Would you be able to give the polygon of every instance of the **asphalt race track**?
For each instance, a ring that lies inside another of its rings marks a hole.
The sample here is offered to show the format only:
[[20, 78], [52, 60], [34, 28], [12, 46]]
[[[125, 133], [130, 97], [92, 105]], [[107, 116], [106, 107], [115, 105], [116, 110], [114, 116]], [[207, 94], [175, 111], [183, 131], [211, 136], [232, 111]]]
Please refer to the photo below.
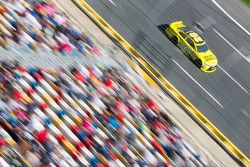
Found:
[[[148, 60], [189, 100], [218, 128], [239, 148], [250, 158], [250, 61], [250, 37], [234, 23], [210, 1], [206, 0], [86, 0], [112, 27], [113, 27], [129, 42]], [[205, 73], [201, 71], [180, 52], [159, 30], [156, 26], [181, 20], [188, 26], [193, 27], [194, 23], [198, 21], [204, 28], [202, 33], [210, 48], [216, 55], [219, 61], [219, 66], [215, 73]]]

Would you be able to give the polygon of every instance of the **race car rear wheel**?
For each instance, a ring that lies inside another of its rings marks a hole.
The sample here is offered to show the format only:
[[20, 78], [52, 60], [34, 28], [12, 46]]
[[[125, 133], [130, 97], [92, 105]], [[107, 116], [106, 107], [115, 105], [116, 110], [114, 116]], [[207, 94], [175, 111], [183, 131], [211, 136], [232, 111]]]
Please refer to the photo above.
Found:
[[174, 37], [171, 37], [171, 40], [174, 44], [175, 45], [179, 44], [178, 43], [178, 38], [176, 36], [172, 36]]

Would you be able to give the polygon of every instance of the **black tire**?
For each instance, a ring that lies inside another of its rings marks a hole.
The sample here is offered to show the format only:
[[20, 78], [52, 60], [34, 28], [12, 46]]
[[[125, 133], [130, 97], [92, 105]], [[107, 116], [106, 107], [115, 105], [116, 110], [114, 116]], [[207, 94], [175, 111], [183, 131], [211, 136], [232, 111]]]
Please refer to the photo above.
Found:
[[164, 24], [157, 26], [158, 28], [159, 29], [164, 32], [168, 27], [169, 29], [169, 24]]
[[174, 37], [171, 37], [171, 42], [172, 40], [173, 44], [177, 46], [178, 42], [178, 38], [176, 36], [172, 36]]
[[192, 61], [193, 61], [191, 54], [186, 53], [187, 58]]
[[202, 67], [202, 61], [200, 59], [196, 59], [195, 62], [195, 63], [199, 69], [200, 68]]

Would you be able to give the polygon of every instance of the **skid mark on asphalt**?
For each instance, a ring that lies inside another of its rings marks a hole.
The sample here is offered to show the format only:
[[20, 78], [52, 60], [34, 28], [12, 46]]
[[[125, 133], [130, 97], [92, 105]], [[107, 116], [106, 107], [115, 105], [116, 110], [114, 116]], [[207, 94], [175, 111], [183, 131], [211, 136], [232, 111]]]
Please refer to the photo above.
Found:
[[243, 57], [243, 58], [249, 62], [250, 62], [249, 58], [247, 57], [241, 52], [230, 42], [225, 38], [227, 37], [225, 37], [221, 34], [215, 29], [212, 30], [217, 34], [227, 43], [238, 53], [239, 53], [239, 55]]
[[249, 113], [244, 109], [240, 109], [240, 110], [246, 117], [250, 117], [250, 113]]
[[108, 0], [109, 2], [115, 6], [117, 5], [111, 0]]
[[217, 67], [221, 69], [225, 74], [239, 86], [242, 90], [248, 94], [250, 93], [237, 81], [237, 80], [232, 77], [229, 73], [224, 70], [221, 66], [217, 65]]
[[[250, 62], [248, 58], [244, 56], [245, 55], [232, 44], [222, 35], [215, 29], [213, 29], [215, 33], [216, 33], [227, 43], [240, 55], [249, 62]], [[220, 66], [218, 65], [219, 68], [231, 79], [245, 92], [248, 94], [250, 93], [235, 79], [227, 72]]]
[[183, 68], [180, 64], [173, 59], [172, 60], [181, 70], [195, 82], [200, 88], [214, 100], [220, 107], [224, 109], [224, 106], [212, 95], [199, 83]]
[[248, 31], [239, 23], [229, 14], [218, 4], [216, 0], [212, 0], [213, 3], [227, 16], [238, 26], [248, 35], [250, 36], [250, 32]]
[[200, 21], [198, 22], [201, 27], [202, 31], [203, 31], [213, 26], [217, 23], [215, 19], [211, 16], [208, 16], [206, 17]]
[[223, 66], [225, 70], [230, 70], [230, 69], [235, 67], [233, 66], [236, 66], [239, 61], [243, 59], [239, 56], [238, 57], [238, 53], [235, 51], [233, 52], [222, 60], [220, 62], [221, 66]]

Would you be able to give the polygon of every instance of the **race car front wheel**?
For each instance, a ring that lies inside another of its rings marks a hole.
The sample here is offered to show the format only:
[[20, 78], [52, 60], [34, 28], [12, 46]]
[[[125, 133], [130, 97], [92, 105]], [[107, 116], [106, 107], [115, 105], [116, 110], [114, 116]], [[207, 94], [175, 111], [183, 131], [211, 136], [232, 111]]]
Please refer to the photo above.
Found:
[[202, 67], [202, 61], [200, 59], [196, 59], [195, 62], [195, 63], [199, 69], [200, 68]]

